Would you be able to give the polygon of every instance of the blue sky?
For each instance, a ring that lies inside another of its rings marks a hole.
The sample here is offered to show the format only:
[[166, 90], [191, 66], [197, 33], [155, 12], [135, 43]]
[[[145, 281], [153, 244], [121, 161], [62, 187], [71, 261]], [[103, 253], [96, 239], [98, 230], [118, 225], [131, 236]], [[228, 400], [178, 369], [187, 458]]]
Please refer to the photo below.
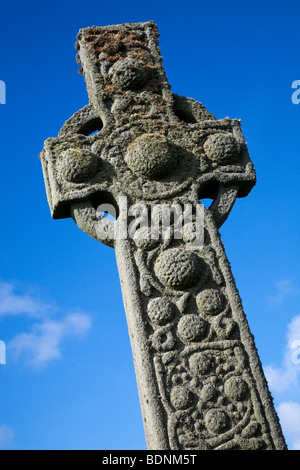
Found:
[[49, 210], [38, 155], [46, 138], [55, 137], [66, 119], [88, 102], [84, 79], [77, 73], [74, 44], [78, 30], [84, 27], [154, 20], [158, 25], [164, 66], [173, 92], [199, 100], [218, 118], [241, 118], [243, 131], [257, 172], [258, 183], [246, 199], [238, 200], [221, 233], [243, 303], [270, 386], [288, 444], [290, 449], [300, 449], [300, 366], [293, 361], [300, 339], [299, 206], [300, 106], [292, 102], [292, 83], [300, 78], [299, 55], [299, 29], [300, 5], [298, 1], [223, 1], [205, 2], [201, 0], [136, 2], [78, 0], [10, 2], [1, 0], [1, 44], [0, 79], [6, 83], [6, 104], [0, 105], [1, 186], [0, 338], [7, 346], [6, 365], [0, 365], [0, 447], [4, 449], [146, 449], [127, 328], [114, 251], [88, 237], [69, 219], [52, 221]]

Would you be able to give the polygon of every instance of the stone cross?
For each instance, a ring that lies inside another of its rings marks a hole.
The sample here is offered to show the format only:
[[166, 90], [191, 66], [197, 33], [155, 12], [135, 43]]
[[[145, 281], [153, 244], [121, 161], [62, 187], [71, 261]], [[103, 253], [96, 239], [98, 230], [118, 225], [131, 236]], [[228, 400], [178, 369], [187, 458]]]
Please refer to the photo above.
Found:
[[[57, 138], [48, 138], [40, 155], [51, 214], [54, 219], [72, 217], [80, 228], [89, 235], [115, 249], [125, 307], [148, 450], [208, 450], [255, 449], [283, 450], [286, 446], [260, 361], [218, 230], [226, 219], [237, 198], [246, 196], [255, 184], [256, 176], [238, 120], [226, 118], [218, 120], [199, 102], [172, 93], [162, 65], [156, 24], [151, 22], [80, 29], [76, 46], [80, 71], [85, 77], [90, 103], [66, 121]], [[200, 201], [205, 198], [213, 199], [208, 210]]]

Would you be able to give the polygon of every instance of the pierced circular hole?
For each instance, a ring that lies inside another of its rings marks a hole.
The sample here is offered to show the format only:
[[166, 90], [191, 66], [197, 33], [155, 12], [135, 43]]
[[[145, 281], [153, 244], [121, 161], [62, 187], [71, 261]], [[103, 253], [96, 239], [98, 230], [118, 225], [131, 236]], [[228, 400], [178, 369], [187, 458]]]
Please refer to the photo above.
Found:
[[82, 135], [89, 136], [94, 134], [98, 132], [103, 128], [103, 124], [102, 120], [98, 117], [96, 117], [92, 119], [83, 124], [77, 133]]
[[119, 208], [115, 200], [112, 196], [111, 194], [104, 192], [98, 192], [92, 196], [91, 201], [94, 208], [103, 216], [110, 220], [115, 221], [116, 221], [119, 215]]
[[115, 207], [109, 204], [102, 204], [97, 207], [97, 212], [98, 212], [104, 217], [110, 220], [115, 221], [117, 220], [116, 215]]
[[209, 208], [211, 205], [213, 201], [213, 199], [209, 198], [203, 198], [201, 199], [200, 200], [200, 201], [204, 206], [206, 209], [210, 209]]
[[188, 123], [193, 124], [197, 123], [197, 121], [191, 111], [182, 109], [174, 108], [173, 110], [176, 116], [182, 121]]
[[200, 201], [204, 206], [207, 210], [210, 207], [214, 200], [217, 196], [219, 192], [219, 186], [217, 182], [206, 182], [200, 190], [198, 196]]

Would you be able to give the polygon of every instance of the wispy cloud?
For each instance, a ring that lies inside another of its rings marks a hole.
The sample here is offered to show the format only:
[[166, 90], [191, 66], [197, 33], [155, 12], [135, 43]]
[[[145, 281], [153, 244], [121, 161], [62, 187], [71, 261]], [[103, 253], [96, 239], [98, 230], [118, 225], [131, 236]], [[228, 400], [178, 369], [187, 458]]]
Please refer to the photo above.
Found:
[[282, 427], [284, 431], [285, 437], [291, 444], [289, 445], [290, 450], [300, 450], [300, 404], [296, 402], [290, 401], [282, 402], [277, 408], [277, 410]]
[[282, 279], [284, 280], [277, 281], [275, 285], [274, 293], [270, 295], [271, 294], [267, 295], [267, 299], [269, 303], [270, 307], [277, 307], [282, 305], [288, 296], [289, 296], [294, 292], [294, 288], [291, 280], [287, 279]]
[[44, 365], [50, 361], [61, 358], [61, 349], [63, 341], [70, 337], [75, 337], [79, 338], [84, 336], [90, 328], [91, 324], [91, 319], [89, 315], [81, 313], [74, 313], [68, 315], [61, 319], [55, 321], [47, 319], [40, 323], [35, 323], [32, 327], [31, 333], [23, 333], [16, 336], [9, 342], [8, 347], [15, 359], [20, 360], [27, 365], [38, 366]]
[[300, 357], [300, 315], [293, 317], [287, 327], [286, 340], [286, 344], [283, 356], [283, 359], [280, 365], [268, 365], [264, 367], [265, 373], [268, 381], [273, 391], [280, 393], [287, 391], [299, 386], [300, 366], [298, 356]]
[[287, 326], [286, 337], [286, 343], [283, 355], [282, 362], [278, 365], [268, 365], [264, 367], [265, 374], [269, 384], [270, 389], [276, 400], [279, 404], [277, 410], [285, 438], [290, 449], [296, 450], [300, 450], [300, 402], [288, 399], [292, 396], [300, 396], [300, 315], [293, 317]]
[[69, 338], [81, 339], [89, 331], [91, 324], [91, 316], [85, 312], [67, 312], [53, 303], [44, 301], [27, 292], [19, 292], [12, 283], [4, 282], [0, 282], [0, 318], [4, 320], [6, 316], [19, 315], [23, 315], [29, 318], [34, 322], [29, 326], [28, 331], [16, 334], [7, 344], [7, 356], [26, 365], [37, 366], [42, 366], [54, 360], [62, 357], [62, 348], [65, 341]]
[[13, 315], [24, 314], [32, 316], [39, 316], [44, 313], [53, 310], [53, 306], [38, 299], [27, 293], [18, 292], [16, 286], [11, 283], [5, 282], [0, 281], [0, 317], [6, 315]]

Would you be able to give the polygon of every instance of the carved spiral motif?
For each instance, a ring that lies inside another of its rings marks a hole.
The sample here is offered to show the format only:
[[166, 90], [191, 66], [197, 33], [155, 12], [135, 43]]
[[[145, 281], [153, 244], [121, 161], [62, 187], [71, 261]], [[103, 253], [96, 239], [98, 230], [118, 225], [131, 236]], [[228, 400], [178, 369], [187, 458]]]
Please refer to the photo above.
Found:
[[159, 279], [164, 285], [178, 289], [193, 285], [197, 282], [201, 275], [202, 267], [200, 258], [195, 254], [191, 252], [186, 252], [183, 250], [176, 248], [171, 248], [161, 253], [157, 259], [154, 267], [155, 273]]
[[175, 307], [173, 303], [165, 298], [154, 298], [149, 301], [148, 306], [148, 314], [150, 319], [154, 325], [163, 325], [169, 322], [173, 318], [174, 314]]
[[178, 323], [177, 331], [178, 335], [182, 341], [187, 342], [191, 342], [197, 340], [205, 334], [207, 325], [205, 321], [198, 316], [193, 314], [189, 314], [182, 317]]
[[109, 70], [109, 74], [112, 75], [112, 81], [113, 85], [124, 90], [137, 89], [142, 87], [146, 83], [149, 78], [150, 73], [150, 69], [144, 66], [137, 60], [129, 58], [117, 61]]
[[233, 135], [228, 133], [226, 134], [220, 133], [211, 135], [204, 144], [204, 149], [207, 155], [210, 160], [219, 164], [233, 164], [237, 162], [239, 157], [240, 151], [239, 145], [237, 141]]
[[195, 353], [190, 357], [189, 361], [189, 365], [191, 370], [196, 376], [200, 376], [205, 374], [210, 370], [212, 366], [212, 362], [210, 358], [206, 355], [202, 353]]
[[154, 179], [162, 177], [172, 169], [174, 162], [174, 158], [171, 146], [167, 139], [163, 135], [156, 133], [151, 134], [144, 134], [136, 139], [131, 143], [125, 156], [125, 160], [130, 169], [137, 175], [147, 178]]
[[220, 409], [211, 409], [206, 413], [205, 418], [205, 423], [207, 428], [211, 431], [215, 433], [221, 433], [225, 431], [228, 425], [228, 416], [224, 410]]
[[224, 298], [222, 294], [216, 289], [206, 289], [199, 293], [196, 298], [196, 301], [199, 311], [204, 314], [213, 315], [217, 315], [222, 310], [224, 303]]
[[190, 389], [187, 388], [182, 386], [177, 386], [172, 389], [170, 397], [170, 400], [175, 409], [180, 410], [181, 410], [185, 409], [189, 407], [193, 404], [194, 398], [193, 394]]
[[217, 391], [215, 387], [211, 384], [207, 384], [205, 385], [204, 385], [200, 393], [200, 398], [205, 402], [209, 401], [214, 399], [217, 393]]
[[65, 151], [61, 154], [57, 164], [57, 170], [59, 175], [65, 180], [69, 182], [76, 183], [82, 183], [86, 181], [95, 175], [99, 169], [99, 159], [91, 152], [87, 150], [83, 149], [72, 149], [72, 148]]
[[246, 396], [248, 389], [246, 382], [240, 377], [234, 376], [226, 380], [226, 381], [224, 385], [224, 391], [226, 396], [233, 400], [237, 400], [237, 401], [241, 400]]

